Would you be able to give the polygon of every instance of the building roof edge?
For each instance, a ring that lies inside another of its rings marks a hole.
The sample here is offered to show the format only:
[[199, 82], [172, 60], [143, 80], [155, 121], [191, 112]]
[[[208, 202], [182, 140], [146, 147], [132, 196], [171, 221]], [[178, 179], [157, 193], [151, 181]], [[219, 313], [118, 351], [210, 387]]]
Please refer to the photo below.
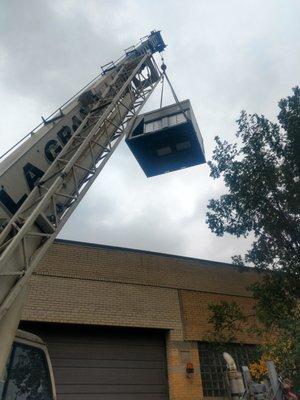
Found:
[[[143, 254], [147, 254], [155, 256], [160, 256], [168, 258], [172, 258], [180, 260], [198, 262], [204, 262], [211, 266], [221, 266], [234, 269], [238, 268], [232, 264], [224, 262], [210, 260], [178, 255], [171, 254], [139, 249], [116, 246], [87, 242], [78, 241], [66, 239], [61, 239], [59, 238], [54, 240], [54, 243], [58, 244], [75, 245], [94, 248], [100, 248], [110, 250], [138, 253]], [[255, 272], [254, 268], [250, 267], [240, 267], [244, 271]]]

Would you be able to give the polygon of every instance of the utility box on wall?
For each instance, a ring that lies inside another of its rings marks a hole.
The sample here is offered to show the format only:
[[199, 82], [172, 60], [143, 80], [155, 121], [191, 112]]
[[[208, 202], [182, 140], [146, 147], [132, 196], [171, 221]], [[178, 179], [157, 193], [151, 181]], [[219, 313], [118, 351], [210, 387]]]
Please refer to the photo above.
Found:
[[189, 99], [179, 103], [173, 104], [138, 116], [131, 131], [126, 139], [128, 145], [147, 177], [150, 177], [204, 163], [206, 162], [202, 137], [198, 126]]

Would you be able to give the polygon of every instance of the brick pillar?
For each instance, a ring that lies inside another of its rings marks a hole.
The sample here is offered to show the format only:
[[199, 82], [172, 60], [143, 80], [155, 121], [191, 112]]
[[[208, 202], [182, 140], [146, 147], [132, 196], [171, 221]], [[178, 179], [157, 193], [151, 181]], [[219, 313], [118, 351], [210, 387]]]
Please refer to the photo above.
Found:
[[[197, 342], [188, 341], [184, 341], [182, 335], [177, 331], [170, 331], [167, 340], [167, 352], [168, 372], [169, 392], [170, 400], [199, 400], [203, 399], [202, 385], [201, 378]], [[194, 367], [194, 373], [187, 376], [186, 369], [187, 363], [192, 363]]]

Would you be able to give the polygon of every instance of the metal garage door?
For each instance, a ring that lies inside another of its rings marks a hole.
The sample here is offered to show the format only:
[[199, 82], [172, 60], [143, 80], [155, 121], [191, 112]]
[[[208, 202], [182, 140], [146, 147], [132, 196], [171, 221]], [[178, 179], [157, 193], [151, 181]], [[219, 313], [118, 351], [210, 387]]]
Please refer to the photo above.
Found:
[[25, 323], [22, 328], [37, 334], [45, 341], [48, 347], [53, 366], [58, 396], [58, 400], [162, 400], [168, 399], [166, 366], [165, 335], [161, 332], [149, 330], [89, 327], [61, 325], [35, 324]]

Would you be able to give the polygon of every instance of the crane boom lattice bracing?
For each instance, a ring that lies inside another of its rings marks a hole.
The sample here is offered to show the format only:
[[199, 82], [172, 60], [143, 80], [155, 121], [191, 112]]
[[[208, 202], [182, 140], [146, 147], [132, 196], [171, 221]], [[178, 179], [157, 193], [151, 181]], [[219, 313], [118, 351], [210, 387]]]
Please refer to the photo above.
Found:
[[[0, 363], [0, 374], [1, 374], [18, 324], [29, 279], [35, 268], [67, 220], [96, 178], [132, 124], [134, 119], [153, 91], [160, 79], [160, 73], [151, 54], [164, 48], [163, 42], [156, 42], [158, 32], [154, 32], [136, 49], [130, 49], [125, 58], [105, 70], [98, 84], [101, 90], [86, 91], [76, 101], [76, 106], [81, 103], [81, 115], [85, 116], [82, 120], [74, 119], [77, 124], [74, 134], [67, 136], [63, 147], [47, 147], [48, 161], [52, 160], [50, 166], [42, 176], [38, 176], [40, 169], [29, 169], [28, 181], [32, 183], [31, 191], [24, 196], [24, 201], [13, 209], [5, 209], [5, 224], [0, 236], [0, 337], [1, 342]], [[61, 120], [68, 111], [61, 109], [59, 115], [45, 123], [52, 127]], [[3, 191], [4, 196], [9, 199], [8, 194]], [[97, 88], [97, 81], [93, 88]], [[147, 69], [148, 75], [144, 76]]]

